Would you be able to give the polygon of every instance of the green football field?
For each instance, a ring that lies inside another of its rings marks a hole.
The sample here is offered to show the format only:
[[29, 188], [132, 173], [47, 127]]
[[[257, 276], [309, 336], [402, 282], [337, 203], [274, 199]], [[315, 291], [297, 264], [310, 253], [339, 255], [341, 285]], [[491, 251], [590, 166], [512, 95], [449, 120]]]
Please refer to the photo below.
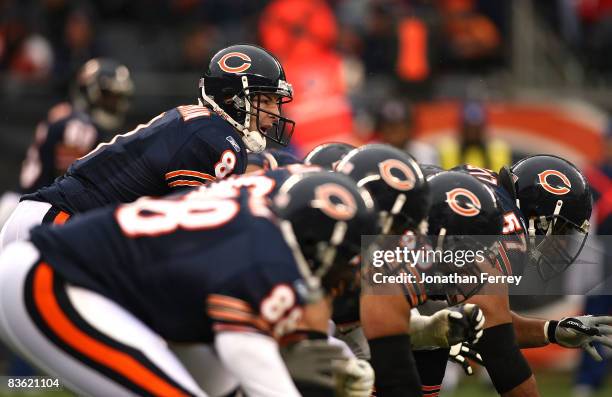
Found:
[[[536, 372], [536, 377], [541, 396], [544, 397], [573, 397], [572, 388], [573, 373], [545, 372]], [[449, 393], [441, 392], [440, 397], [490, 397], [497, 396], [495, 390], [483, 384], [477, 378], [463, 378], [461, 385], [455, 392]], [[612, 396], [612, 376], [609, 376], [604, 388], [592, 396], [594, 397], [608, 397]]]
[[[573, 397], [572, 392], [572, 382], [573, 374], [569, 373], [546, 373], [540, 372], [536, 374], [540, 391], [542, 397]], [[439, 395], [442, 397], [492, 397], [497, 396], [494, 390], [484, 385], [475, 378], [465, 378], [458, 389], [452, 393], [443, 392]], [[0, 392], [0, 396], [5, 397], [66, 397], [74, 395], [65, 391], [60, 392], [56, 392], [36, 393], [32, 392], [26, 393], [12, 393]], [[608, 397], [612, 396], [612, 373], [607, 380], [606, 386], [597, 393], [592, 397]]]

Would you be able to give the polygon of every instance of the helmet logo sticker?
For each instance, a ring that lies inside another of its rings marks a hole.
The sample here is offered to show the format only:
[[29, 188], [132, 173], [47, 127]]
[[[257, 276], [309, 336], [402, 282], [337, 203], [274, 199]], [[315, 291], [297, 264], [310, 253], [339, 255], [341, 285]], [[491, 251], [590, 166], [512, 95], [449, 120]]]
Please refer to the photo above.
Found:
[[[564, 195], [570, 192], [571, 188], [571, 183], [569, 179], [566, 175], [561, 172], [557, 170], [546, 170], [538, 174], [539, 181], [542, 188], [551, 193], [557, 195]], [[555, 176], [561, 180], [562, 184], [560, 186], [557, 182], [556, 186], [551, 184], [549, 181], [549, 176]]]
[[[416, 180], [416, 176], [410, 167], [403, 162], [396, 159], [389, 159], [379, 163], [379, 171], [382, 178], [388, 185], [397, 190], [406, 191], [410, 190], [414, 187]], [[402, 178], [392, 174], [392, 170], [397, 170], [402, 174]]]
[[[226, 54], [217, 61], [218, 64], [221, 69], [222, 70], [229, 73], [239, 73], [243, 72], [247, 70], [251, 67], [251, 58], [247, 55], [243, 53], [239, 52], [231, 52]], [[240, 64], [236, 66], [229, 66], [227, 63], [230, 58], [238, 58], [244, 61]]]
[[318, 208], [327, 215], [338, 220], [348, 220], [354, 217], [357, 210], [357, 206], [354, 198], [350, 192], [340, 185], [332, 183], [327, 183], [317, 187], [314, 192], [315, 196], [311, 204], [313, 208]]
[[[478, 215], [481, 210], [481, 204], [479, 198], [472, 192], [464, 188], [456, 188], [446, 192], [447, 199], [446, 201], [450, 208], [456, 213], [463, 216], [470, 217]], [[463, 197], [463, 200], [459, 201], [459, 197]]]

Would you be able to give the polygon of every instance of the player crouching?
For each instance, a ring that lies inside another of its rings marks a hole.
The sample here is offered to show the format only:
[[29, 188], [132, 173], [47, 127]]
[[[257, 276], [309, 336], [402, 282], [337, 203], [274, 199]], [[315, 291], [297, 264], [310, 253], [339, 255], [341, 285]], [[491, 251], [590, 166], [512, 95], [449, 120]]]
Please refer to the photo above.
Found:
[[[299, 396], [279, 353], [275, 338], [289, 332], [300, 317], [307, 321], [321, 311], [326, 293], [347, 274], [345, 264], [359, 252], [361, 234], [377, 234], [375, 211], [370, 196], [345, 176], [328, 173], [310, 173], [289, 178], [280, 189], [273, 205], [267, 205], [244, 189], [233, 198], [213, 199], [189, 192], [167, 199], [143, 198], [131, 204], [103, 208], [77, 217], [63, 228], [40, 227], [33, 230], [30, 241], [12, 243], [0, 256], [0, 338], [18, 353], [80, 395], [220, 396], [241, 387], [249, 396]], [[219, 357], [211, 353], [213, 345]]]

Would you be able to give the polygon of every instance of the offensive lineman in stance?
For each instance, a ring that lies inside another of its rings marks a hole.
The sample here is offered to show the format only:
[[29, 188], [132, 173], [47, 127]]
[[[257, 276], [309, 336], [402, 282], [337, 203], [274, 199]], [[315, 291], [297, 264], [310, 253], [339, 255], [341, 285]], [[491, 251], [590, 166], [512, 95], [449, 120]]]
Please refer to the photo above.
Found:
[[[309, 318], [327, 310], [323, 299], [330, 290], [353, 275], [346, 265], [360, 250], [360, 234], [377, 234], [375, 211], [370, 196], [349, 179], [337, 174], [315, 172], [291, 177], [280, 188], [273, 206], [267, 206], [260, 196], [238, 188], [232, 198], [210, 198], [196, 190], [166, 199], [143, 198], [131, 204], [103, 208], [78, 217], [62, 228], [39, 227], [32, 232], [31, 241], [14, 243], [0, 255], [0, 337], [11, 347], [50, 374], [60, 377], [69, 387], [80, 393], [121, 396], [133, 393], [159, 396], [226, 395], [239, 384], [249, 396], [299, 396], [278, 354], [275, 338], [292, 331], [301, 316], [308, 323]], [[189, 365], [167, 346], [168, 342], [184, 344], [215, 344], [221, 363], [212, 354], [209, 361]], [[205, 378], [195, 381], [189, 373], [203, 366], [210, 369]]]

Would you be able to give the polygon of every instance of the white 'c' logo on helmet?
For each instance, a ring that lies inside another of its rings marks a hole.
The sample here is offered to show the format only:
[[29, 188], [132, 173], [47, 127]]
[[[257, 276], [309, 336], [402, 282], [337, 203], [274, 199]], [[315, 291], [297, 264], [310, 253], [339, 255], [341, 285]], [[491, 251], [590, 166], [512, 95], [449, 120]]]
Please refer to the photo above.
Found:
[[[481, 210], [481, 204], [479, 198], [472, 192], [464, 188], [456, 188], [446, 193], [447, 199], [446, 201], [452, 211], [462, 216], [471, 217], [478, 215]], [[463, 197], [465, 202], [460, 204], [458, 200], [459, 197]]]
[[[416, 178], [412, 169], [408, 165], [401, 161], [396, 159], [389, 159], [379, 163], [379, 171], [382, 178], [388, 185], [397, 190], [406, 191], [410, 190], [415, 186]], [[395, 176], [390, 172], [395, 169], [402, 173], [403, 177]]]
[[[561, 172], [557, 170], [546, 170], [538, 174], [539, 181], [542, 188], [551, 193], [557, 195], [564, 195], [570, 192], [571, 188], [571, 183], [569, 179], [566, 175]], [[549, 181], [549, 177], [554, 175], [562, 181], [562, 185], [553, 186]]]
[[[251, 67], [251, 58], [247, 55], [243, 53], [239, 52], [230, 52], [221, 57], [217, 62], [220, 68], [224, 71], [230, 73], [239, 73], [243, 72], [247, 70]], [[227, 61], [231, 58], [238, 58], [244, 61], [237, 66], [228, 66]]]
[[[353, 218], [357, 210], [357, 205], [352, 194], [343, 187], [334, 183], [327, 183], [317, 187], [315, 190], [315, 197], [312, 203], [313, 208], [318, 208], [327, 215], [338, 220], [347, 220]], [[336, 198], [336, 202], [332, 201], [332, 198]]]

